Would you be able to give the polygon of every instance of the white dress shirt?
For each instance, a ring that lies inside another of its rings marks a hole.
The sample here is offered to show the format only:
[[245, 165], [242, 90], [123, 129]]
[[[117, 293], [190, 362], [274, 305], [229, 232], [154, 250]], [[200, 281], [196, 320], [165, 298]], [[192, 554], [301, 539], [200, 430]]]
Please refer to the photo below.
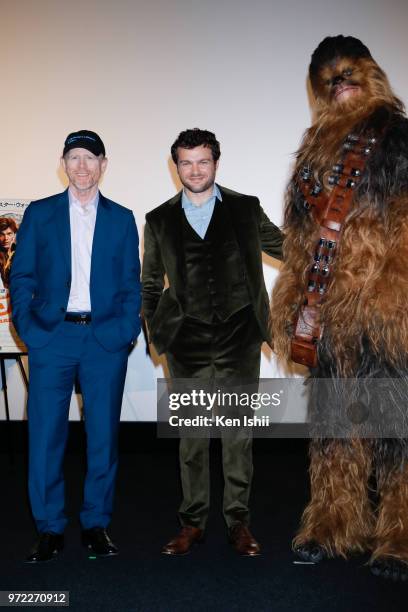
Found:
[[99, 196], [99, 191], [94, 199], [84, 205], [79, 202], [69, 190], [69, 207], [71, 239], [71, 286], [67, 310], [69, 312], [91, 312], [90, 289], [90, 275], [92, 247]]

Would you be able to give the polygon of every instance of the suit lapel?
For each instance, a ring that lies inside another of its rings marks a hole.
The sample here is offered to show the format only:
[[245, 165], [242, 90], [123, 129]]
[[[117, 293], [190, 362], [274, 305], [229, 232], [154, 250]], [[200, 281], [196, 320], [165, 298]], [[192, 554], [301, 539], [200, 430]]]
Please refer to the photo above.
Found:
[[232, 194], [220, 187], [222, 197], [228, 211], [228, 217], [235, 233], [236, 238], [242, 255], [246, 255], [248, 251], [248, 237], [251, 228], [249, 224], [249, 220], [245, 214], [241, 203], [242, 201], [240, 197]]
[[71, 270], [71, 239], [70, 226], [69, 207], [68, 190], [66, 190], [58, 196], [58, 200], [55, 206], [55, 221], [57, 228], [57, 234], [59, 241], [68, 270]]
[[180, 246], [179, 241], [180, 236], [181, 238], [181, 223], [184, 212], [183, 211], [181, 203], [181, 192], [180, 192], [169, 201], [169, 205], [167, 211], [167, 217], [166, 230], [169, 238], [175, 247]]
[[183, 218], [184, 212], [181, 203], [181, 192], [179, 192], [173, 199], [169, 201], [166, 218], [166, 222], [164, 226], [165, 235], [163, 236], [163, 240], [167, 241], [169, 252], [175, 255], [175, 264], [176, 270], [175, 279], [182, 282], [184, 285], [185, 270], [184, 265], [184, 252], [183, 229]]
[[110, 217], [110, 207], [109, 203], [103, 195], [99, 192], [99, 198], [92, 247], [90, 279], [90, 285], [94, 282], [99, 270], [103, 272], [102, 259], [103, 254], [106, 248], [106, 240], [111, 222]]

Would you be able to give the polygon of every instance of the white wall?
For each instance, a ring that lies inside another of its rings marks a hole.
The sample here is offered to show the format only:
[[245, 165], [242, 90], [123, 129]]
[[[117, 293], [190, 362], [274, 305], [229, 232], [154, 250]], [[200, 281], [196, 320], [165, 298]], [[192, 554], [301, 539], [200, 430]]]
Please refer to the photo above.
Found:
[[[1, 147], [0, 152], [0, 198], [38, 198], [60, 191], [65, 186], [57, 165], [64, 139], [70, 131], [87, 128], [99, 132], [105, 143], [110, 163], [101, 188], [105, 194], [134, 210], [138, 227], [142, 234], [145, 213], [171, 196], [177, 190], [168, 151], [179, 131], [196, 126], [213, 130], [222, 144], [222, 157], [217, 181], [238, 191], [258, 195], [272, 220], [280, 224], [284, 189], [294, 151], [310, 119], [306, 88], [307, 67], [313, 50], [325, 35], [348, 34], [361, 38], [387, 73], [397, 94], [408, 102], [408, 75], [406, 71], [408, 6], [405, 0], [290, 0], [282, 1], [264, 0], [68, 0], [0, 0]], [[123, 419], [155, 419], [155, 379], [163, 374], [161, 366], [147, 361], [142, 340], [130, 360]], [[14, 417], [22, 418], [24, 406], [18, 373], [10, 362], [8, 366], [10, 400]], [[280, 375], [269, 353], [264, 354], [261, 373], [265, 378]], [[266, 260], [265, 274], [269, 290], [277, 273], [273, 263]], [[78, 411], [73, 407], [72, 417], [76, 419]]]

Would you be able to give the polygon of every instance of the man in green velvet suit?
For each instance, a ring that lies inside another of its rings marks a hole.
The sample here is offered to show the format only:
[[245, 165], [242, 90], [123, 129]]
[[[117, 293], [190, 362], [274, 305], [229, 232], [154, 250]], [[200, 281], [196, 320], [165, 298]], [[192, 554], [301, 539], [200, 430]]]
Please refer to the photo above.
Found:
[[[184, 188], [180, 193], [146, 215], [143, 273], [143, 309], [151, 340], [159, 353], [165, 353], [172, 378], [233, 379], [257, 380], [259, 375], [261, 343], [269, 340], [269, 301], [263, 278], [262, 251], [281, 260], [282, 234], [264, 213], [257, 198], [237, 193], [216, 184], [215, 177], [220, 155], [220, 146], [213, 133], [195, 128], [181, 133], [171, 148], [172, 157]], [[181, 438], [180, 443], [180, 466], [183, 497], [179, 512], [182, 529], [162, 550], [167, 554], [186, 554], [203, 536], [209, 508], [209, 438]], [[231, 541], [239, 554], [258, 555], [261, 549], [249, 530], [249, 511], [248, 504], [252, 475], [252, 436], [223, 437], [223, 468], [225, 484], [223, 510]], [[164, 290], [165, 273], [170, 285]]]

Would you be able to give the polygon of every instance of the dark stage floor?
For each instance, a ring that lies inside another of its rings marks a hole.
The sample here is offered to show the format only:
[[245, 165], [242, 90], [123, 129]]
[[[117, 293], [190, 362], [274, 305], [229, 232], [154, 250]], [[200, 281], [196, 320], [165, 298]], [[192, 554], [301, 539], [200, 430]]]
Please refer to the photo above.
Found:
[[252, 528], [263, 547], [263, 556], [255, 558], [239, 558], [229, 546], [220, 510], [222, 486], [219, 442], [215, 441], [212, 451], [212, 510], [205, 542], [191, 554], [179, 559], [159, 554], [161, 547], [177, 530], [176, 510], [179, 500], [176, 440], [156, 440], [154, 426], [148, 425], [124, 424], [122, 428], [121, 458], [114, 519], [109, 533], [120, 548], [120, 557], [103, 560], [90, 560], [81, 546], [76, 515], [79, 507], [84, 464], [80, 451], [85, 442], [77, 424], [73, 425], [66, 465], [68, 511], [71, 521], [66, 533], [66, 549], [57, 561], [38, 566], [23, 565], [22, 561], [35, 537], [26, 497], [25, 433], [22, 424], [14, 424], [11, 433], [15, 451], [14, 464], [10, 466], [6, 442], [11, 439], [3, 423], [0, 427], [0, 474], [2, 486], [1, 513], [0, 590], [69, 590], [72, 611], [101, 610], [109, 612], [154, 611], [301, 611], [407, 611], [408, 585], [390, 583], [373, 577], [365, 566], [366, 558], [357, 558], [350, 561], [334, 560], [318, 566], [302, 566], [293, 564], [290, 543], [307, 496], [307, 470], [306, 443], [302, 440], [259, 440], [255, 442], [255, 474], [252, 498]]

